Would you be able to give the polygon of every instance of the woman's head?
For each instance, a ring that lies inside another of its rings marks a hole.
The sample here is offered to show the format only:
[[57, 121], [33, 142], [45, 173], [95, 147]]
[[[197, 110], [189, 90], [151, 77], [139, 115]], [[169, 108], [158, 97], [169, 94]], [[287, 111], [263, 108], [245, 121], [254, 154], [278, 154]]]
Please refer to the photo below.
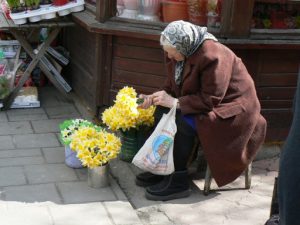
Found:
[[160, 42], [161, 46], [162, 44], [163, 49], [167, 54], [168, 58], [173, 59], [177, 61], [183, 61], [185, 59], [184, 55], [179, 52], [174, 45], [173, 45], [166, 39], [164, 35], [161, 35]]
[[208, 39], [214, 39], [216, 38], [207, 32], [207, 28], [198, 26], [191, 23], [180, 20], [176, 21], [170, 23], [164, 30], [161, 34], [160, 40], [161, 44], [165, 49], [165, 46], [172, 47], [176, 49], [179, 53], [186, 57], [188, 57], [195, 52], [195, 51], [204, 40], [210, 35], [213, 37]]
[[175, 68], [175, 81], [178, 86], [182, 80], [182, 75], [185, 63], [185, 59], [193, 54], [200, 46], [205, 40], [210, 39], [216, 41], [217, 40], [212, 34], [208, 33], [206, 27], [201, 27], [181, 20], [179, 21], [175, 21], [169, 24], [164, 30], [161, 34], [160, 40], [161, 46], [162, 44], [164, 50], [168, 53], [168, 57], [177, 61]]

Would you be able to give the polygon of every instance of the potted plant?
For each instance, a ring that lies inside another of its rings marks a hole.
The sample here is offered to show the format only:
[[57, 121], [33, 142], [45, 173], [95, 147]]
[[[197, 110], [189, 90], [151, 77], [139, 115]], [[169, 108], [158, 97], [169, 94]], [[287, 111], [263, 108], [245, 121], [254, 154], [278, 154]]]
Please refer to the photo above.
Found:
[[102, 115], [102, 120], [104, 124], [108, 126], [112, 131], [120, 131], [122, 142], [122, 146], [120, 154], [120, 159], [125, 160], [123, 161], [131, 162], [133, 158], [145, 140], [147, 136], [147, 131], [154, 123], [154, 113], [156, 107], [152, 106], [147, 109], [142, 109], [138, 107], [138, 100], [136, 91], [131, 87], [126, 86], [118, 92], [114, 105], [104, 111]]
[[113, 134], [108, 132], [103, 129], [99, 130], [94, 127], [80, 127], [74, 134], [70, 145], [72, 149], [77, 149], [77, 156], [84, 166], [88, 167], [88, 184], [90, 187], [97, 188], [104, 187], [109, 184], [108, 179], [108, 165], [109, 161], [117, 157], [121, 147], [121, 142], [119, 138]]
[[40, 0], [25, 0], [25, 3], [27, 10], [36, 10], [40, 8]]
[[24, 3], [20, 3], [20, 1], [18, 0], [7, 0], [7, 2], [9, 6], [11, 13], [18, 13], [26, 11], [26, 8]]
[[80, 160], [77, 158], [76, 153], [76, 149], [71, 148], [70, 145], [71, 142], [74, 134], [76, 134], [74, 133], [80, 129], [78, 128], [87, 127], [93, 127], [98, 130], [102, 130], [100, 129], [102, 128], [95, 125], [91, 122], [83, 119], [74, 119], [70, 120], [66, 120], [62, 123], [59, 125], [60, 131], [60, 138], [65, 147], [65, 164], [72, 168], [82, 168], [83, 166]]

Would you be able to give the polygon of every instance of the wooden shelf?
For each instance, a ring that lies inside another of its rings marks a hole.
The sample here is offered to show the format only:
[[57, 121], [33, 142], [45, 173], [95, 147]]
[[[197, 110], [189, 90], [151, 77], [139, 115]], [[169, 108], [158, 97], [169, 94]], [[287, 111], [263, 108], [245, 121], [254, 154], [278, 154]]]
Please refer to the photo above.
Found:
[[255, 2], [260, 3], [264, 3], [279, 4], [284, 4], [288, 3], [288, 0], [255, 0]]
[[300, 3], [300, 0], [255, 0], [256, 3], [263, 3], [278, 4], [296, 4]]

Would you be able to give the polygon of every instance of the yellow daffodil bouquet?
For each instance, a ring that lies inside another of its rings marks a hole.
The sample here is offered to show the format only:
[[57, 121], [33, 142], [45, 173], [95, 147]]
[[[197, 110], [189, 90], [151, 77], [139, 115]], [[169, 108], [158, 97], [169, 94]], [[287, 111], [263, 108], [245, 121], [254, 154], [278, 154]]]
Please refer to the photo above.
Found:
[[110, 160], [116, 158], [121, 148], [121, 141], [118, 137], [111, 133], [110, 133], [103, 129], [99, 131], [93, 127], [82, 127], [77, 130], [72, 137], [72, 141], [71, 142], [70, 147], [77, 150], [77, 156], [81, 161], [83, 165], [89, 168], [93, 168], [107, 164]]
[[65, 145], [69, 145], [71, 142], [73, 134], [80, 128], [83, 127], [93, 127], [97, 129], [97, 130], [101, 130], [101, 127], [95, 125], [91, 122], [87, 120], [81, 119], [72, 119], [70, 120], [66, 120], [62, 122], [64, 123], [59, 124], [60, 132], [60, 138], [63, 144]]
[[121, 89], [118, 93], [114, 102], [114, 105], [104, 111], [102, 115], [102, 119], [103, 123], [107, 125], [109, 129], [115, 131], [120, 130], [125, 131], [131, 128], [138, 128], [143, 125], [146, 126], [152, 126], [154, 123], [154, 116], [155, 108], [156, 107], [152, 106], [147, 109], [138, 108], [137, 98], [137, 94], [134, 88], [126, 86]]

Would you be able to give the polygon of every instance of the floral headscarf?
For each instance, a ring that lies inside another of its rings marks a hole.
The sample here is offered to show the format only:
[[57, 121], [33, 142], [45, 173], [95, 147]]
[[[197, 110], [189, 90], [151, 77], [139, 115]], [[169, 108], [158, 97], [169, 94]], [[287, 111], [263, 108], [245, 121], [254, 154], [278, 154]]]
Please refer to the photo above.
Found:
[[[207, 32], [207, 28], [198, 26], [185, 21], [179, 20], [180, 21], [175, 21], [169, 24], [160, 35], [164, 36], [173, 46], [175, 46], [177, 50], [186, 57], [191, 56], [206, 39], [210, 39], [216, 41], [218, 41], [213, 35]], [[177, 85], [180, 85], [182, 81], [182, 75], [185, 63], [185, 59], [184, 61], [177, 61], [175, 69], [175, 81]]]

